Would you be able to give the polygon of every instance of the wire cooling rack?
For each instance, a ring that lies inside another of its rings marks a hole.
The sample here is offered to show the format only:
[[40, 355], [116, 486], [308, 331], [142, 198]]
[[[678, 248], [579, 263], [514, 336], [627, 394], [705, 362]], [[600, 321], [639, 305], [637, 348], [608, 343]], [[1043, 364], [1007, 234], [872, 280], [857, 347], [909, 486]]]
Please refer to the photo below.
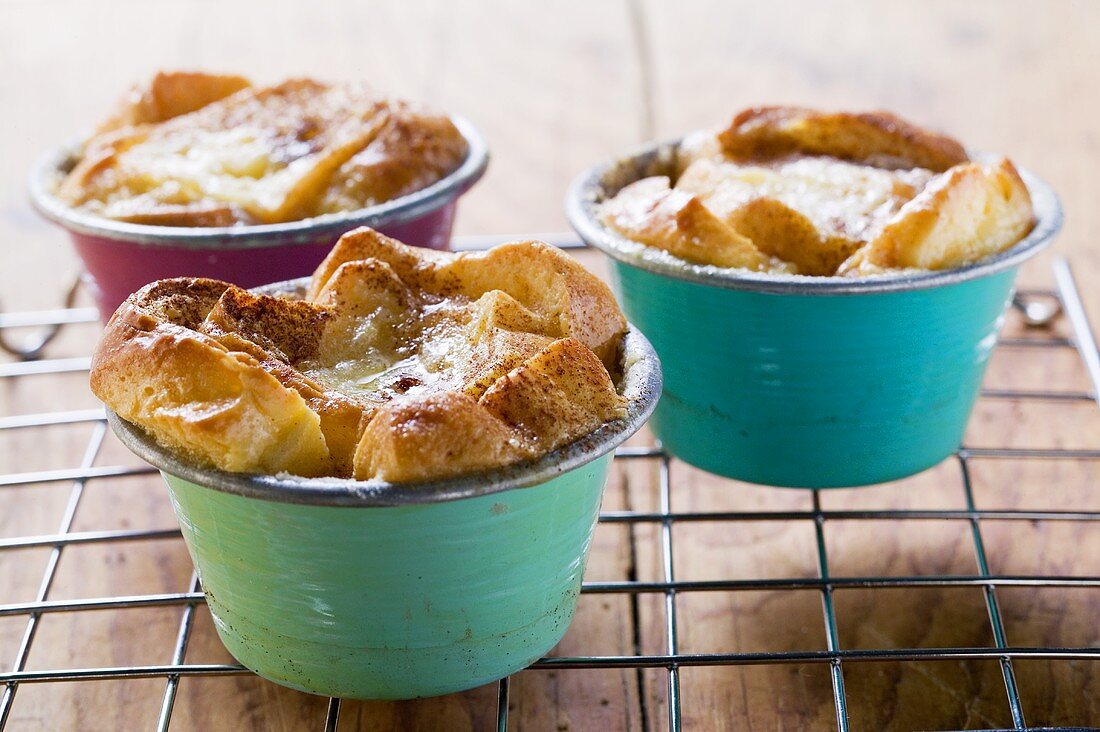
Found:
[[[1016, 647], [1008, 644], [997, 590], [1006, 587], [1100, 587], [1100, 576], [1001, 575], [992, 573], [982, 530], [982, 520], [1043, 520], [1100, 522], [1100, 512], [1079, 510], [979, 510], [975, 505], [970, 466], [971, 459], [1058, 460], [1100, 460], [1100, 449], [961, 448], [958, 452], [964, 510], [823, 510], [820, 493], [812, 491], [812, 511], [674, 512], [669, 457], [658, 448], [620, 447], [616, 461], [654, 461], [657, 466], [657, 511], [604, 511], [599, 517], [602, 524], [655, 525], [662, 576], [659, 581], [587, 581], [582, 593], [627, 595], [636, 627], [641, 596], [663, 596], [664, 641], [662, 654], [644, 654], [635, 629], [634, 654], [550, 657], [535, 662], [533, 669], [635, 669], [665, 674], [667, 720], [646, 719], [645, 690], [640, 688], [643, 727], [682, 729], [681, 669], [706, 666], [822, 665], [828, 668], [838, 729], [850, 729], [844, 670], [856, 664], [879, 662], [987, 660], [999, 664], [1008, 710], [1014, 729], [1029, 729], [1014, 670], [1015, 661], [1037, 659], [1061, 662], [1100, 662], [1100, 647]], [[155, 472], [149, 467], [95, 465], [108, 428], [101, 408], [0, 416], [0, 431], [27, 430], [54, 425], [90, 423], [93, 431], [79, 465], [0, 475], [0, 488], [34, 484], [71, 483], [71, 490], [55, 534], [0, 539], [0, 552], [40, 547], [51, 551], [34, 601], [0, 604], [0, 615], [27, 619], [12, 667], [0, 673], [0, 729], [7, 727], [19, 688], [27, 685], [151, 678], [165, 680], [155, 729], [168, 730], [181, 677], [251, 674], [240, 665], [187, 663], [185, 658], [197, 609], [206, 601], [194, 576], [188, 592], [101, 597], [74, 600], [52, 599], [50, 595], [63, 553], [70, 545], [180, 538], [178, 528], [72, 531], [78, 507], [90, 482]], [[923, 588], [976, 588], [982, 591], [994, 645], [982, 647], [848, 649], [841, 647], [833, 592], [839, 589]], [[676, 598], [689, 593], [762, 591], [816, 591], [820, 597], [826, 644], [824, 651], [786, 652], [682, 652]], [[979, 571], [971, 575], [841, 577], [830, 574], [825, 528], [831, 520], [875, 520], [950, 519], [967, 521]], [[817, 578], [677, 580], [674, 573], [674, 527], [703, 522], [745, 522], [750, 521], [806, 522], [814, 526]], [[159, 606], [181, 606], [181, 616], [169, 664], [27, 670], [27, 661], [42, 619], [51, 614], [104, 610], [117, 612]], [[1093, 388], [1089, 391], [985, 389], [985, 399], [1100, 402], [1100, 357], [1068, 263], [1061, 259], [1053, 264], [1057, 289], [1020, 291], [1014, 303], [1031, 325], [1045, 326], [1062, 310], [1072, 326], [1072, 338], [1049, 336], [1001, 339], [1002, 349], [1077, 349]], [[0, 362], [0, 382], [88, 370], [89, 357], [42, 358], [46, 344], [63, 326], [97, 321], [95, 309], [68, 307], [52, 311], [0, 313], [0, 337], [17, 328], [40, 328], [39, 335], [17, 348], [9, 336], [0, 341], [8, 352], [23, 350], [26, 357]], [[509, 679], [498, 684], [496, 726], [501, 731], [509, 728]], [[316, 720], [318, 728], [337, 730], [341, 711], [340, 699], [329, 699], [325, 718]], [[543, 236], [566, 249], [583, 247], [568, 235]], [[497, 242], [497, 238], [482, 237], [465, 239], [463, 248], [481, 248]]]

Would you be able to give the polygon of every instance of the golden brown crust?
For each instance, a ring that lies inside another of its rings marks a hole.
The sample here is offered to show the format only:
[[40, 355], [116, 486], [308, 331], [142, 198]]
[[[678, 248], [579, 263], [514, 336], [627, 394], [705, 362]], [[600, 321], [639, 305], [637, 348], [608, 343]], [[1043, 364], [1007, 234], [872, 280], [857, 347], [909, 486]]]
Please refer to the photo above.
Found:
[[269, 373], [285, 387], [294, 390], [305, 400], [308, 407], [318, 415], [320, 428], [328, 453], [328, 463], [318, 474], [351, 475], [352, 460], [363, 425], [373, 412], [373, 405], [327, 388], [322, 384], [302, 373], [284, 360], [248, 339], [234, 332], [227, 332], [207, 321], [200, 326], [203, 332], [231, 351], [249, 354], [257, 360], [259, 367]]
[[155, 282], [130, 297], [110, 321], [94, 358], [92, 390], [121, 416], [146, 428], [163, 444], [199, 462], [234, 471], [335, 475], [403, 481], [439, 478], [534, 457], [579, 437], [623, 414], [623, 402], [601, 360], [587, 343], [616, 354], [625, 322], [606, 286], [558, 251], [538, 242], [515, 243], [481, 254], [444, 254], [405, 246], [367, 229], [346, 235], [315, 274], [306, 300], [291, 300], [251, 293], [219, 281], [185, 278]]
[[839, 265], [860, 246], [860, 242], [842, 237], [823, 234], [806, 215], [780, 201], [766, 198], [752, 199], [731, 213], [727, 220], [732, 228], [740, 233], [766, 253], [792, 265], [797, 273], [814, 276], [832, 275]]
[[522, 434], [541, 450], [552, 450], [595, 429], [621, 410], [621, 402], [606, 370], [593, 352], [574, 338], [564, 338], [553, 342], [509, 373], [498, 379], [480, 398], [480, 404]]
[[511, 330], [525, 328], [550, 337], [574, 337], [596, 353], [608, 369], [614, 365], [620, 336], [625, 332], [626, 322], [610, 289], [577, 262], [555, 248], [541, 242], [529, 241], [504, 244], [485, 251], [446, 255], [420, 248], [406, 246], [365, 226], [344, 235], [314, 273], [308, 291], [310, 298], [317, 298], [342, 264], [358, 260], [375, 260], [385, 263], [400, 281], [438, 298], [460, 296], [475, 300], [487, 295], [496, 299], [496, 292], [507, 294], [516, 305], [497, 310], [494, 316], [517, 318], [521, 321], [507, 326]]
[[548, 323], [545, 335], [575, 338], [595, 353], [609, 370], [616, 367], [621, 336], [625, 333], [627, 323], [610, 288], [602, 281], [592, 275], [578, 262], [552, 246], [539, 241], [520, 241], [501, 245], [485, 251], [463, 253], [438, 270], [445, 291], [451, 286], [457, 286], [462, 294], [470, 298], [495, 291], [503, 292]]
[[446, 476], [477, 472], [513, 463], [533, 456], [534, 450], [518, 442], [513, 430], [470, 396], [453, 392], [443, 392], [412, 402], [401, 402], [380, 410], [364, 430], [355, 458], [355, 477], [362, 479], [374, 477], [392, 482], [411, 482]]
[[201, 72], [158, 72], [146, 87], [135, 86], [121, 101], [113, 116], [98, 127], [97, 132], [101, 133], [127, 127], [159, 123], [178, 116], [192, 112], [250, 86], [249, 80], [241, 76], [212, 74]]
[[942, 172], [969, 159], [965, 150], [955, 139], [924, 130], [886, 111], [863, 113], [824, 113], [804, 108], [771, 106], [747, 109], [737, 115], [728, 128], [717, 134], [725, 155], [737, 161], [764, 160], [795, 154], [827, 155], [841, 159], [890, 168], [922, 168]]
[[250, 355], [229, 350], [204, 335], [142, 311], [139, 304], [130, 299], [112, 317], [93, 357], [91, 389], [121, 416], [146, 428], [164, 445], [181, 453], [186, 458], [232, 471], [287, 472], [308, 476], [323, 475], [332, 468], [317, 415], [298, 393], [283, 386]]
[[1005, 159], [994, 165], [971, 163], [958, 166], [932, 183], [919, 195], [909, 202], [879, 236], [856, 253], [840, 267], [839, 275], [871, 274], [894, 268], [914, 268], [937, 270], [957, 267], [1003, 250], [1022, 239], [1035, 224], [1029, 193], [1017, 170]]
[[726, 224], [707, 208], [697, 196], [670, 188], [668, 177], [652, 177], [630, 184], [602, 207], [601, 215], [606, 224], [630, 239], [665, 250], [687, 261], [724, 267], [767, 270], [771, 261], [751, 240]]
[[371, 142], [341, 165], [331, 177], [324, 192], [320, 195], [313, 208], [312, 215], [350, 210], [387, 201], [419, 190], [441, 179], [459, 166], [467, 154], [467, 143], [449, 117], [416, 109], [404, 102], [394, 101], [384, 125]]
[[458, 168], [467, 151], [465, 140], [448, 118], [398, 100], [387, 99], [361, 85], [330, 85], [307, 79], [293, 79], [272, 87], [251, 87], [243, 78], [179, 73], [159, 75], [148, 89], [137, 95], [85, 145], [83, 157], [58, 188], [58, 195], [70, 204], [109, 218], [153, 225], [198, 226], [287, 222], [329, 212], [359, 209], [403, 195], [433, 183]]
[[229, 333], [235, 333], [286, 363], [295, 363], [314, 356], [318, 350], [325, 323], [334, 317], [330, 310], [305, 301], [266, 297], [233, 287], [226, 290], [207, 315], [202, 327]]
[[382, 262], [388, 277], [399, 283], [415, 278], [417, 269], [431, 267], [432, 260], [443, 260], [447, 255], [424, 249], [417, 251], [369, 227], [362, 227], [343, 234], [311, 276], [306, 299], [317, 301], [340, 267], [351, 262]]

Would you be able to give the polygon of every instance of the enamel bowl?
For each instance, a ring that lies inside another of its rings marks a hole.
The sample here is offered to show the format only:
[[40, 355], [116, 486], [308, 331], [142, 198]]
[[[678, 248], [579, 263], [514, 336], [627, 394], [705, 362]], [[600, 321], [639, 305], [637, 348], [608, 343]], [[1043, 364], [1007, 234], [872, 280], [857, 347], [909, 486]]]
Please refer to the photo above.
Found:
[[654, 409], [662, 385], [658, 360], [647, 340], [632, 328], [624, 341], [619, 389], [629, 403], [627, 416], [537, 460], [471, 476], [417, 484], [237, 474], [199, 467], [180, 460], [138, 427], [107, 411], [111, 426], [128, 448], [161, 471], [222, 642], [242, 664], [274, 682], [312, 693], [350, 698], [403, 699], [445, 694], [476, 687], [514, 673], [543, 656], [562, 638], [574, 615], [592, 535], [614, 449], [640, 428]]
[[851, 279], [770, 274], [691, 264], [622, 237], [599, 222], [596, 207], [630, 183], [650, 175], [670, 175], [679, 142], [653, 144], [628, 158], [595, 166], [576, 179], [566, 198], [566, 213], [579, 236], [611, 257], [613, 278], [626, 316], [650, 339], [662, 362], [666, 387], [650, 426], [665, 448], [688, 463], [726, 477], [773, 486], [823, 488], [873, 484], [906, 477], [936, 464], [958, 448], [1012, 296], [1018, 266], [1049, 244], [1063, 223], [1060, 202], [1049, 186], [1027, 171], [1020, 171], [1032, 197], [1037, 223], [1030, 235], [1008, 250], [959, 269]]
[[90, 286], [104, 322], [130, 294], [153, 280], [182, 276], [210, 277], [249, 287], [310, 275], [342, 234], [360, 226], [368, 226], [406, 243], [436, 249], [448, 248], [458, 198], [478, 181], [488, 165], [488, 148], [483, 138], [467, 120], [454, 115], [450, 118], [467, 141], [468, 153], [462, 164], [446, 177], [422, 189], [374, 206], [279, 224], [220, 227], [168, 227], [118, 222], [75, 209], [53, 195], [58, 185], [79, 159], [80, 145], [68, 145], [47, 153], [34, 167], [29, 182], [32, 204], [43, 216], [67, 230], [86, 270], [85, 282]]

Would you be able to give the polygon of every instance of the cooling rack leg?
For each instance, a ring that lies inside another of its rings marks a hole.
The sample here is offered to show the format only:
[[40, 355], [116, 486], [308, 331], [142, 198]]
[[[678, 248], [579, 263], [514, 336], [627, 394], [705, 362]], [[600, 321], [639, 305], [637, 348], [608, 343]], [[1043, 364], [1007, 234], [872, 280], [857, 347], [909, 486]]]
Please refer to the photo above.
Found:
[[497, 728], [498, 732], [507, 732], [508, 726], [509, 683], [508, 676], [498, 682], [497, 722]]
[[[174, 667], [183, 664], [194, 620], [195, 605], [187, 604], [184, 609], [171, 662]], [[168, 676], [156, 730], [160, 732], [167, 732], [169, 728], [180, 678], [178, 674]], [[198, 592], [201, 588], [197, 575], [193, 572], [189, 585], [191, 593]]]
[[[643, 646], [642, 635], [643, 635], [639, 594], [632, 591], [629, 595], [630, 620], [632, 631], [632, 649], [635, 656], [642, 655]], [[627, 529], [627, 539], [629, 562], [627, 570], [628, 582], [635, 583], [639, 582], [638, 561], [638, 524], [628, 524]], [[645, 667], [639, 666], [634, 669], [634, 679], [638, 693], [638, 701], [641, 729], [649, 730], [649, 713], [647, 697]], [[632, 493], [628, 485], [624, 495], [629, 513], [634, 511]], [[621, 453], [617, 451], [616, 457], [617, 461]]]
[[325, 725], [325, 732], [336, 732], [338, 728], [340, 710], [341, 706], [341, 699], [332, 696], [329, 700], [326, 716]]
[[[672, 522], [670, 499], [670, 458], [666, 455], [661, 457], [660, 469], [660, 510], [662, 517], [661, 534], [664, 581], [671, 584], [674, 580], [672, 536]], [[681, 728], [681, 711], [678, 666], [674, 663], [668, 667], [668, 712], [669, 728], [671, 732], [679, 732]], [[669, 589], [665, 593], [667, 652], [669, 656], [676, 656], [678, 651], [675, 590]]]
[[[828, 582], [829, 576], [827, 552], [824, 534], [824, 516], [821, 509], [819, 492], [815, 489], [812, 494], [818, 565], [821, 579], [825, 581], [822, 591], [822, 603], [826, 633], [827, 650], [831, 653], [838, 653], [839, 644], [833, 595], [833, 588]], [[846, 708], [846, 698], [842, 665], [839, 657], [833, 657], [830, 668], [838, 730], [845, 732], [850, 728]]]

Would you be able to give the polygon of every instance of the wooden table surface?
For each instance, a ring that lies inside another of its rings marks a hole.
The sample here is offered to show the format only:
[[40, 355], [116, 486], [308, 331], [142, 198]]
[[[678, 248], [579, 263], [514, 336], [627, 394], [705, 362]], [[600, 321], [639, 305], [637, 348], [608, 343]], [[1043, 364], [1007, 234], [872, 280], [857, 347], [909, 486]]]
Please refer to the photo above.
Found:
[[[884, 108], [955, 134], [974, 148], [1005, 152], [1052, 183], [1064, 200], [1068, 222], [1053, 251], [1071, 258], [1088, 312], [1100, 319], [1100, 261], [1090, 235], [1099, 229], [1100, 3], [1060, 1], [768, 3], [562, 0], [554, 3], [333, 1], [312, 3], [5, 0], [0, 9], [0, 108], [6, 113], [0, 151], [0, 310], [54, 308], [77, 264], [64, 235], [35, 216], [25, 197], [25, 173], [38, 154], [99, 120], [126, 86], [166, 67], [237, 71], [268, 82], [292, 75], [359, 80], [469, 116], [489, 140], [494, 155], [487, 177], [462, 203], [457, 232], [527, 234], [566, 229], [560, 202], [569, 180], [587, 165], [640, 143], [721, 122], [746, 105], [779, 102], [851, 109]], [[844, 664], [852, 730], [1007, 727], [1012, 725], [998, 663], [985, 661]], [[831, 729], [836, 723], [827, 664], [682, 669], [681, 685], [684, 729]], [[666, 714], [665, 670], [536, 671], [513, 677], [510, 705], [512, 730], [663, 730]], [[836, 604], [841, 648], [990, 646], [993, 642], [981, 588], [838, 590]], [[679, 594], [680, 651], [823, 651], [825, 634], [818, 591], [763, 590]], [[824, 529], [832, 576], [973, 574], [977, 572], [970, 521], [829, 521]], [[816, 577], [818, 570], [812, 521], [679, 524], [674, 531], [677, 579]], [[26, 663], [29, 669], [168, 663], [181, 607], [44, 615]], [[134, 730], [154, 728], [164, 679], [21, 685], [8, 724], [10, 730]], [[320, 730], [326, 701], [245, 676], [183, 679], [172, 721], [172, 730]], [[60, 599], [186, 591], [192, 568], [180, 539], [66, 547], [49, 596]], [[1074, 521], [985, 521], [980, 525], [993, 574], [1100, 576], [1100, 524]], [[991, 460], [972, 464], [973, 497], [980, 508], [1100, 509], [1099, 473], [1094, 462]], [[969, 445], [1100, 448], [1100, 417], [1094, 403], [982, 400], [970, 425]], [[1100, 646], [1100, 589], [998, 588], [1009, 645]], [[578, 617], [556, 655], [655, 653], [664, 651], [664, 596], [642, 594], [635, 617], [626, 594], [583, 595]], [[1031, 725], [1100, 725], [1100, 662], [1034, 661], [1014, 664], [1026, 719]], [[496, 723], [496, 686], [414, 703], [345, 703], [340, 730], [486, 730]], [[176, 527], [163, 486], [148, 476], [90, 482], [72, 530]], [[731, 484], [673, 462], [673, 508], [678, 511], [810, 510], [810, 494]], [[957, 462], [894, 485], [825, 493], [824, 509], [966, 508]], [[587, 580], [659, 580], [663, 572], [656, 525], [598, 527]], [[94, 424], [0, 432], [0, 473], [78, 466]], [[1086, 390], [1092, 387], [1072, 350], [1000, 349], [986, 386]], [[0, 539], [56, 532], [72, 486], [46, 483], [0, 489]], [[0, 416], [93, 407], [83, 373], [0, 382]], [[51, 551], [43, 548], [0, 551], [0, 604], [34, 600]], [[656, 468], [641, 464], [614, 470], [604, 509], [657, 510]], [[201, 606], [186, 661], [230, 662]], [[0, 615], [0, 669], [10, 669], [27, 624], [27, 615]], [[49, 351], [54, 356], [87, 354], [98, 328], [73, 326]], [[97, 465], [134, 464], [134, 459], [108, 435]], [[1024, 283], [1049, 286], [1049, 253], [1024, 268]], [[600, 257], [584, 252], [584, 262], [602, 273]], [[1008, 329], [1027, 336], [1015, 316]]]

